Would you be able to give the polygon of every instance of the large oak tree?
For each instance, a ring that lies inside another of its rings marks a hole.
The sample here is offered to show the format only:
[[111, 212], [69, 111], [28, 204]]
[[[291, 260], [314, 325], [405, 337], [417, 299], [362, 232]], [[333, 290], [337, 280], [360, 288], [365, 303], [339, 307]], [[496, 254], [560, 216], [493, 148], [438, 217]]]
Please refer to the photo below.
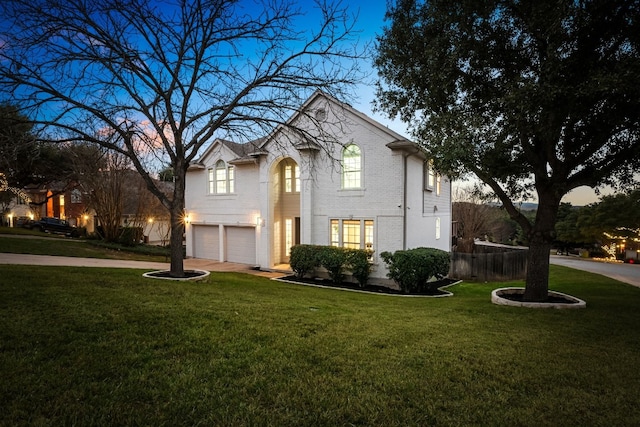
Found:
[[[27, 111], [41, 130], [61, 141], [82, 141], [97, 144], [129, 157], [153, 194], [159, 198], [171, 214], [171, 273], [176, 276], [184, 275], [182, 250], [186, 169], [204, 145], [216, 137], [245, 141], [261, 137], [278, 125], [289, 126], [288, 118], [314, 90], [322, 90], [341, 99], [348, 97], [350, 85], [361, 79], [353, 43], [353, 16], [339, 4], [321, 0], [301, 6], [294, 0], [6, 0], [0, 3], [0, 85]], [[175, 185], [173, 194], [166, 195], [153, 178], [166, 163], [171, 165]]]
[[[399, 0], [387, 13], [388, 23], [378, 41], [376, 64], [381, 78], [378, 107], [410, 124], [413, 136], [422, 143], [441, 171], [457, 176], [473, 173], [492, 189], [512, 218], [518, 222], [527, 236], [530, 247], [525, 300], [544, 301], [548, 296], [549, 254], [559, 207], [564, 194], [580, 186], [623, 185], [631, 181], [640, 159], [640, 86], [637, 79], [640, 74], [640, 8], [638, 0], [563, 0], [551, 2], [538, 0], [434, 1]], [[517, 209], [517, 201], [536, 196], [539, 205], [535, 220], [529, 220]]]

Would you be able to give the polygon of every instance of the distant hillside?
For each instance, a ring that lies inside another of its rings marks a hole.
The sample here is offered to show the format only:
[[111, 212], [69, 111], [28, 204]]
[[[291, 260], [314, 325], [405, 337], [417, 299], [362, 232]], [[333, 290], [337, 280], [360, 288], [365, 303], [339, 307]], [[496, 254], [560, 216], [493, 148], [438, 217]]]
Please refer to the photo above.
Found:
[[[533, 211], [537, 210], [539, 204], [530, 202], [526, 202], [519, 205], [522, 210], [529, 211]], [[496, 207], [500, 207], [503, 205], [500, 203], [489, 203], [489, 205]]]

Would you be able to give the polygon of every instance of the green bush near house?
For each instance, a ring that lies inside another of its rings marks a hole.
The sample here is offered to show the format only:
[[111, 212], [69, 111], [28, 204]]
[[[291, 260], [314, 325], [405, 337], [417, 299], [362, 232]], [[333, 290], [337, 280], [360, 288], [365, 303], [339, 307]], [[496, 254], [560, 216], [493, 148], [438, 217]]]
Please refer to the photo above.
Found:
[[319, 255], [321, 265], [328, 271], [329, 277], [335, 284], [342, 284], [344, 277], [344, 272], [347, 261], [347, 249], [339, 247], [327, 246], [322, 246]]
[[422, 247], [408, 250], [400, 250], [393, 253], [386, 251], [380, 254], [382, 258], [387, 265], [389, 270], [388, 277], [396, 282], [404, 292], [408, 293], [428, 290], [428, 282], [431, 278], [442, 279], [448, 274], [450, 262], [450, 256], [448, 252], [433, 248], [426, 248]]
[[120, 236], [117, 242], [125, 246], [129, 246], [129, 247], [138, 245], [142, 241], [143, 235], [143, 231], [142, 227], [122, 227]]
[[319, 254], [321, 246], [313, 245], [296, 245], [291, 248], [289, 264], [291, 268], [294, 272], [296, 277], [301, 279], [310, 274], [318, 267], [320, 266]]
[[371, 272], [371, 265], [370, 260], [371, 252], [366, 250], [356, 249], [351, 249], [347, 251], [347, 269], [350, 270], [353, 276], [358, 282], [361, 287], [365, 287]]
[[289, 265], [299, 279], [314, 274], [315, 269], [322, 266], [326, 269], [331, 280], [337, 284], [342, 283], [345, 272], [351, 272], [353, 276], [363, 288], [367, 283], [371, 269], [369, 260], [370, 256], [370, 252], [365, 250], [357, 249], [347, 249], [339, 247], [315, 245], [297, 245], [291, 248]]

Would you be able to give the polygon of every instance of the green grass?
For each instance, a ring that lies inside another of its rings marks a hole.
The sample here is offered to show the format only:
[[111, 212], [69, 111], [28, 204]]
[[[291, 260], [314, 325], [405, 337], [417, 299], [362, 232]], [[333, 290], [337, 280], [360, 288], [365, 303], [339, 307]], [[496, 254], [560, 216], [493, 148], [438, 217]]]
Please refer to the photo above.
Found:
[[39, 231], [14, 228], [0, 227], [0, 252], [9, 253], [62, 256], [113, 259], [121, 259], [160, 262], [168, 262], [168, 249], [144, 245], [133, 247], [126, 247], [121, 245], [104, 243], [96, 240], [81, 241], [54, 234], [45, 234]]
[[535, 310], [492, 305], [489, 298], [492, 289], [510, 284], [460, 284], [452, 288], [454, 298], [404, 298], [361, 294], [280, 283], [249, 275], [213, 273], [208, 282], [196, 284], [143, 279], [137, 270], [12, 266], [2, 266], [0, 281], [0, 425], [169, 425], [272, 425], [276, 426], [397, 425], [576, 425], [639, 425], [640, 413], [637, 394], [640, 387], [640, 290], [597, 275], [553, 266], [551, 272], [552, 288], [587, 300], [587, 310]]

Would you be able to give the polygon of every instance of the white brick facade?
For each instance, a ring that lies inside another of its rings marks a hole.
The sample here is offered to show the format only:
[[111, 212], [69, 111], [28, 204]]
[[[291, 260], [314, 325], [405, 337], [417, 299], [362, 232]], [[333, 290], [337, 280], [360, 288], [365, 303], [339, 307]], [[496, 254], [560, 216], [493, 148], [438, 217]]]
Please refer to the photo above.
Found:
[[[432, 247], [449, 251], [451, 238], [451, 183], [445, 176], [440, 178], [439, 193], [435, 188], [425, 191], [425, 156], [416, 145], [359, 112], [320, 93], [315, 93], [290, 122], [316, 136], [310, 144], [281, 130], [251, 147], [216, 140], [187, 174], [186, 207], [190, 220], [186, 232], [187, 257], [205, 258], [215, 252], [197, 253], [205, 250], [204, 235], [216, 235], [218, 248], [215, 256], [221, 261], [234, 261], [238, 254], [237, 242], [231, 240], [240, 229], [254, 229], [255, 241], [247, 246], [247, 251], [255, 251], [250, 258], [253, 264], [268, 270], [287, 261], [286, 245], [298, 243], [326, 245], [331, 244], [331, 220], [373, 222], [374, 269], [372, 279], [386, 277], [386, 268], [379, 256], [380, 252], [419, 247]], [[343, 189], [341, 155], [343, 147], [355, 143], [361, 150], [361, 186], [356, 189]], [[229, 194], [209, 194], [208, 172], [220, 159], [234, 168], [234, 191]], [[299, 188], [294, 184], [297, 195], [283, 193], [285, 164], [295, 164], [299, 169]], [[323, 109], [320, 132], [311, 124], [313, 113]], [[436, 231], [439, 220], [439, 237]]]

